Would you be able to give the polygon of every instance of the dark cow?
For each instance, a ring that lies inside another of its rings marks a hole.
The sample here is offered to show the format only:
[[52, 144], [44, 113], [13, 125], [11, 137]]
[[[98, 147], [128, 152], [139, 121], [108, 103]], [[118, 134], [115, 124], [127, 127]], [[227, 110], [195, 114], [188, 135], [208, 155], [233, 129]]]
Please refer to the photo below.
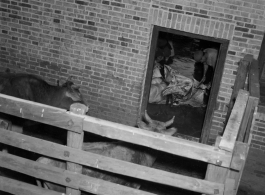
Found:
[[[87, 143], [83, 143], [83, 150], [94, 153], [113, 158], [137, 164], [149, 167], [153, 165], [157, 157], [157, 151], [145, 148], [141, 146], [134, 145], [119, 141], [114, 142], [101, 142]], [[82, 174], [92, 177], [101, 179], [112, 182], [118, 184], [138, 189], [140, 188], [140, 183], [136, 182], [133, 180], [123, 176], [113, 174], [87, 167], [83, 167]], [[174, 117], [170, 120], [166, 122], [162, 122], [153, 120], [148, 116], [147, 112], [145, 112], [144, 117], [145, 121], [139, 121], [138, 124], [139, 127], [149, 131], [155, 132], [167, 135], [172, 135], [176, 133], [177, 129], [173, 127], [167, 129], [174, 121]], [[37, 160], [43, 164], [47, 164], [66, 169], [66, 164], [63, 162], [50, 159], [45, 157], [42, 157]], [[59, 186], [49, 182], [42, 182], [38, 180], [37, 182], [39, 186], [42, 186], [46, 188], [65, 193], [65, 187]]]
[[0, 93], [12, 96], [19, 98], [36, 102], [48, 105], [65, 109], [69, 110], [71, 104], [78, 102], [84, 104], [86, 104], [82, 97], [78, 87], [74, 85], [72, 81], [68, 80], [61, 86], [54, 86], [49, 84], [40, 77], [28, 74], [0, 73]]
[[[7, 72], [0, 73], [0, 93], [23, 99], [32, 101], [56, 107], [68, 110], [70, 109], [71, 104], [76, 103], [86, 104], [79, 90], [79, 87], [75, 85], [72, 81], [68, 79], [65, 83], [60, 86], [57, 83], [57, 86], [51, 85], [49, 84], [40, 77], [28, 74], [18, 73], [19, 74]], [[25, 129], [31, 127], [34, 125], [36, 129], [37, 127], [36, 125], [40, 126], [40, 124], [26, 120], [3, 114], [0, 113], [0, 118], [4, 120], [0, 120], [0, 126], [14, 131], [22, 133]], [[47, 125], [41, 125], [42, 129], [41, 131], [48, 131]], [[54, 130], [50, 130], [51, 132]]]

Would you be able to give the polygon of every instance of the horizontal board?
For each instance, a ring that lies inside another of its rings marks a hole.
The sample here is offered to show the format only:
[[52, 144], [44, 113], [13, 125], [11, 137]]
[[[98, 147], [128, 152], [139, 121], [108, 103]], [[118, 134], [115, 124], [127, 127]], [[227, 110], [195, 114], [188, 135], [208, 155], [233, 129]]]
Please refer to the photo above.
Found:
[[223, 136], [219, 145], [219, 148], [232, 152], [234, 148], [235, 144], [239, 131], [239, 130], [243, 117], [247, 103], [249, 95], [249, 92], [243, 90], [239, 90], [237, 98], [231, 113], [229, 117], [229, 119], [224, 132]]
[[152, 193], [146, 192], [127, 187], [119, 185], [98, 179], [90, 177], [76, 173], [66, 170], [29, 160], [6, 153], [0, 152], [0, 166], [15, 171], [28, 175], [35, 177], [35, 178], [44, 180], [59, 184], [64, 186], [73, 188], [74, 189], [78, 189], [95, 194], [106, 194], [127, 195], [155, 195]]
[[20, 117], [47, 124], [80, 133], [82, 132], [82, 126], [83, 116], [77, 115], [62, 109], [46, 105], [30, 101], [21, 99], [6, 95], [0, 94], [0, 112]]
[[131, 143], [144, 146], [150, 147], [158, 150], [177, 155], [213, 164], [218, 164], [219, 166], [228, 167], [230, 166], [232, 155], [230, 152], [226, 152], [221, 150], [216, 150], [215, 147], [191, 141], [178, 138], [157, 133], [153, 132], [116, 123], [92, 117], [88, 116], [85, 116], [83, 127], [84, 131], [86, 131], [106, 137], [114, 139], [121, 140]]
[[0, 176], [0, 191], [2, 191], [17, 195], [62, 195], [62, 193], [57, 192], [42, 188], [36, 186], [23, 182], [8, 178]]
[[212, 194], [216, 191], [223, 191], [223, 184], [218, 184], [216, 183], [194, 178], [171, 173], [127, 162], [111, 158], [88, 152], [82, 151], [61, 145], [42, 140], [13, 132], [7, 131], [3, 129], [0, 129], [0, 142], [13, 146], [44, 155], [59, 159], [77, 163], [88, 166], [116, 173], [133, 177], [150, 181], [167, 185], [181, 188], [197, 192]]

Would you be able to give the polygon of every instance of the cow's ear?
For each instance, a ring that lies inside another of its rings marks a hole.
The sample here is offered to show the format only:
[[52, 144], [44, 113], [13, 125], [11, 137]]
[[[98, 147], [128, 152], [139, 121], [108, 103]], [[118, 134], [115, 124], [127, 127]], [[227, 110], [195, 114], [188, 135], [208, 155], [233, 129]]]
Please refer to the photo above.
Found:
[[81, 87], [73, 84], [71, 87], [74, 89], [79, 90], [80, 88]]
[[66, 87], [71, 88], [71, 86], [74, 84], [72, 83], [74, 82], [70, 81], [67, 80], [62, 86], [62, 87]]

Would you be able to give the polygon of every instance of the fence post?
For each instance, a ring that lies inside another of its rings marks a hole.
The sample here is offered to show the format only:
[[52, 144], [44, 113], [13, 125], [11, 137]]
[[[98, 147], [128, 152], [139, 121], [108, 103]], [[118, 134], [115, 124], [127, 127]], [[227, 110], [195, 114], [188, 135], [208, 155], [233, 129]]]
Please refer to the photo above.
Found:
[[[68, 130], [67, 141], [67, 146], [78, 149], [82, 149], [84, 133], [84, 131], [83, 130], [81, 134], [77, 133], [69, 131]], [[88, 107], [82, 104], [78, 103], [75, 103], [70, 106], [70, 111], [76, 114], [85, 115], [85, 114], [88, 110]], [[74, 163], [67, 162], [67, 170], [79, 173], [82, 173], [82, 166]], [[80, 190], [78, 190], [70, 188], [66, 188], [66, 194], [69, 195], [79, 195], [81, 194]], [[71, 121], [69, 121], [69, 126], [74, 124], [70, 124], [70, 123], [74, 123]], [[70, 178], [66, 178], [66, 180], [68, 179]]]
[[230, 101], [228, 105], [227, 104], [228, 108], [226, 118], [224, 124], [227, 125], [228, 121], [229, 118], [234, 105], [236, 99], [239, 91], [240, 89], [244, 89], [245, 84], [248, 72], [249, 72], [249, 66], [252, 60], [253, 60], [253, 56], [248, 54], [239, 62], [239, 68], [238, 66], [237, 74], [233, 88], [233, 89]]

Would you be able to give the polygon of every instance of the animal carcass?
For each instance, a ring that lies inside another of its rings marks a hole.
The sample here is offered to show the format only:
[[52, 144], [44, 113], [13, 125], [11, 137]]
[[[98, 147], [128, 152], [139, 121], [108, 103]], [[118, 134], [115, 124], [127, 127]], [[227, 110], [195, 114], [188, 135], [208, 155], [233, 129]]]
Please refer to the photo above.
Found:
[[194, 107], [205, 107], [204, 98], [204, 97], [206, 90], [206, 86], [202, 84], [203, 85], [197, 86], [198, 82], [194, 79], [191, 79], [179, 74], [174, 74], [176, 75], [173, 75], [172, 79], [169, 85], [162, 91], [162, 95], [165, 96], [172, 94], [172, 96], [173, 100], [172, 100], [171, 104], [174, 105], [188, 104]]
[[[113, 158], [137, 164], [150, 167], [152, 166], [156, 159], [156, 151], [142, 147], [119, 141], [117, 142], [105, 142], [83, 143], [83, 150], [94, 153]], [[82, 174], [93, 177], [101, 179], [115, 183], [139, 189], [140, 184], [127, 178], [123, 176], [110, 173], [87, 167], [83, 167]], [[138, 122], [139, 127], [144, 129], [150, 131], [161, 133], [167, 135], [172, 135], [177, 132], [177, 129], [173, 127], [168, 129], [166, 128], [174, 122], [174, 117], [167, 122], [163, 122], [157, 121], [151, 119], [145, 111], [144, 117], [147, 122], [141, 121]], [[39, 162], [62, 168], [62, 169], [66, 169], [66, 165], [65, 162], [61, 162], [43, 157], [38, 159]], [[61, 192], [65, 192], [65, 188], [48, 182], [44, 182], [43, 185], [46, 188]], [[42, 186], [42, 184], [39, 180], [37, 185]]]

